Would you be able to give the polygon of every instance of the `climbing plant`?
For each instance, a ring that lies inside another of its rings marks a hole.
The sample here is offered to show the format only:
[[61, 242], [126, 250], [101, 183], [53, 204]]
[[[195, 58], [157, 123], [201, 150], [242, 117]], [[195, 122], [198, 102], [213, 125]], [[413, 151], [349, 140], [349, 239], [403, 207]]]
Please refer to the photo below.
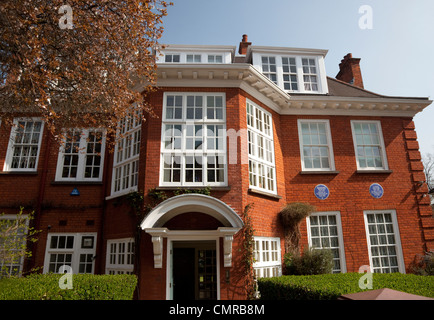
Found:
[[246, 286], [246, 293], [248, 299], [254, 299], [257, 291], [256, 287], [256, 283], [255, 274], [253, 269], [254, 257], [254, 231], [252, 222], [249, 213], [253, 206], [253, 204], [248, 204], [244, 209], [242, 216], [244, 226], [242, 230], [243, 240], [243, 257]]

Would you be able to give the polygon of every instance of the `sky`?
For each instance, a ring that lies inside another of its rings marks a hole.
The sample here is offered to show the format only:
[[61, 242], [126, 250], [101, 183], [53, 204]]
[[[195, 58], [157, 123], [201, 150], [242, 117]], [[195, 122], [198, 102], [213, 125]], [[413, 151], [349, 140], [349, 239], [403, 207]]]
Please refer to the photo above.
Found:
[[[164, 33], [159, 43], [166, 44], [216, 45], [229, 45], [238, 46], [243, 34], [247, 34], [251, 45], [305, 48], [327, 49], [328, 53], [325, 59], [327, 76], [335, 77], [339, 70], [339, 64], [346, 53], [352, 53], [354, 58], [362, 58], [360, 63], [365, 89], [384, 95], [412, 97], [424, 97], [434, 100], [434, 52], [434, 0], [303, 0], [172, 0], [174, 5], [168, 8], [168, 15], [163, 19]], [[434, 153], [434, 103], [414, 117], [421, 154]]]

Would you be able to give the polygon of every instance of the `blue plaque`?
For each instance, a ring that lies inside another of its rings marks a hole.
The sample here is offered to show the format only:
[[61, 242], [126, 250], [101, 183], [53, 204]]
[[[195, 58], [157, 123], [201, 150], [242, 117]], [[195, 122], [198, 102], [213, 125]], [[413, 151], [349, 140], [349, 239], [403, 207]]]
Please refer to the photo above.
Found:
[[77, 188], [74, 188], [70, 194], [72, 196], [79, 196], [80, 194], [80, 193]]
[[321, 200], [323, 200], [327, 199], [330, 193], [328, 187], [322, 184], [318, 184], [314, 189], [314, 193], [317, 198]]
[[378, 199], [382, 197], [384, 193], [384, 189], [383, 188], [380, 184], [376, 183], [372, 184], [371, 185], [369, 188], [370, 195]]

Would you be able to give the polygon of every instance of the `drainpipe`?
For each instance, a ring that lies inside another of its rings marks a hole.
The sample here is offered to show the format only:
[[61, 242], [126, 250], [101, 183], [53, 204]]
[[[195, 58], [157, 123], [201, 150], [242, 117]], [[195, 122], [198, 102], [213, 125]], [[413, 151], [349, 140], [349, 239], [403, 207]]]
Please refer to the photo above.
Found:
[[[40, 230], [42, 210], [42, 205], [45, 192], [46, 182], [48, 170], [48, 164], [52, 140], [52, 136], [50, 132], [46, 130], [46, 140], [45, 138], [46, 147], [45, 156], [42, 169], [41, 178], [39, 184], [39, 191], [35, 211], [35, 215], [34, 226], [35, 230], [39, 231]], [[30, 270], [35, 267], [35, 262], [36, 250], [38, 243], [36, 244], [32, 244], [32, 257], [30, 262], [28, 266]]]

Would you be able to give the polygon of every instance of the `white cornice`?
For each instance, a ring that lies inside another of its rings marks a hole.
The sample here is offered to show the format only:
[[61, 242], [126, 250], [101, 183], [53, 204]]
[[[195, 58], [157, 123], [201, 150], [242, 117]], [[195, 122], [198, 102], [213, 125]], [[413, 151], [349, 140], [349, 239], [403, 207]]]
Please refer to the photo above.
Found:
[[425, 98], [388, 97], [384, 96], [374, 97], [347, 97], [324, 95], [290, 95], [275, 84], [250, 64], [158, 64], [157, 73], [157, 87], [181, 87], [240, 88], [260, 101], [279, 114], [335, 115], [387, 116], [398, 117], [412, 117], [433, 102]]

